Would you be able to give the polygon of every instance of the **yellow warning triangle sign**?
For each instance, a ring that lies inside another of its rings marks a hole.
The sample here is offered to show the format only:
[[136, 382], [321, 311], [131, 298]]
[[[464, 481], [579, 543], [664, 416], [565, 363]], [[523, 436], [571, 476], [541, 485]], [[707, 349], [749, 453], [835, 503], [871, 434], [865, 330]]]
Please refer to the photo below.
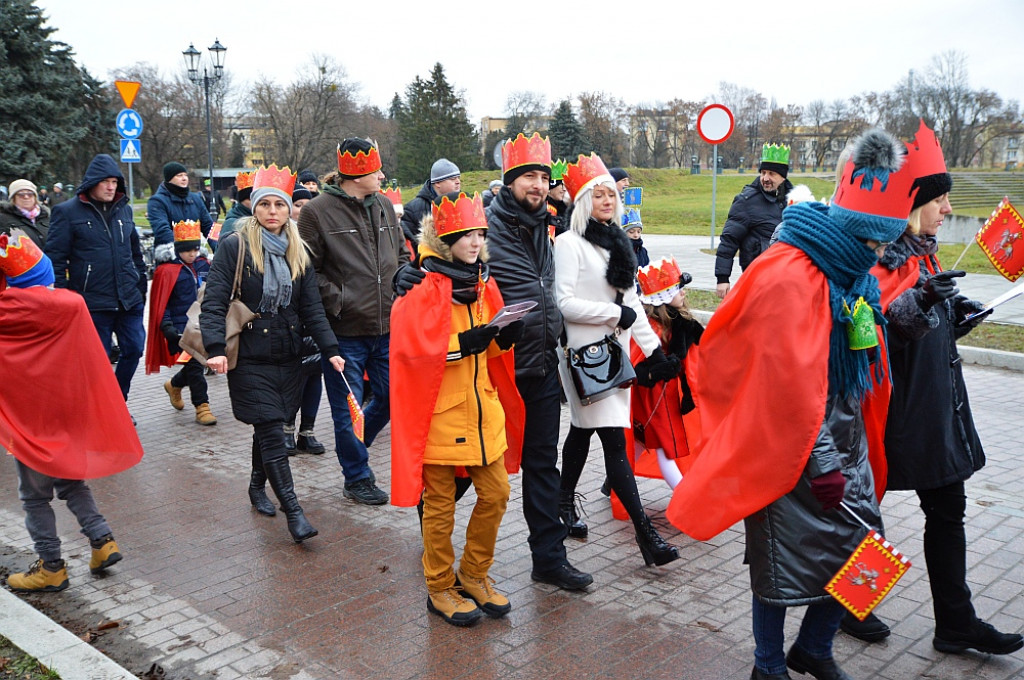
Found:
[[132, 81], [115, 81], [115, 84], [120, 95], [124, 103], [126, 108], [131, 108], [140, 88], [141, 84], [140, 82]]

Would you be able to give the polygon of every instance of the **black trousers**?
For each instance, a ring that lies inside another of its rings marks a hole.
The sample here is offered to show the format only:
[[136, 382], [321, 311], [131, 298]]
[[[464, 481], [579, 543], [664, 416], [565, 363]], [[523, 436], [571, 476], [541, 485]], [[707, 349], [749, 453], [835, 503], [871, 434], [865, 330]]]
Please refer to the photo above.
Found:
[[968, 632], [977, 619], [971, 600], [971, 592], [966, 581], [966, 542], [965, 529], [966, 497], [964, 483], [960, 481], [944, 487], [916, 492], [925, 515], [924, 552], [932, 596], [937, 635], [945, 635]]
[[525, 405], [525, 429], [521, 468], [522, 472], [523, 512], [529, 531], [529, 541], [534, 569], [541, 571], [550, 570], [567, 563], [564, 541], [568, 531], [558, 518], [560, 475], [557, 465], [560, 418], [560, 389], [557, 373], [553, 370], [545, 376], [517, 377], [516, 383]]
[[208, 389], [203, 367], [196, 359], [191, 358], [182, 368], [179, 372], [172, 377], [170, 381], [173, 387], [181, 389], [188, 387], [192, 404], [196, 406], [209, 402]]

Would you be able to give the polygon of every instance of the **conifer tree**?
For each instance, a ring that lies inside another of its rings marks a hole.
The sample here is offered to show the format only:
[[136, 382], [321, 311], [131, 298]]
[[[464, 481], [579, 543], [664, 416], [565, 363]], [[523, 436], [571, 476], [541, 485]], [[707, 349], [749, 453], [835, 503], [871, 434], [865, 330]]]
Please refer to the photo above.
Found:
[[556, 109], [549, 128], [548, 133], [551, 144], [553, 158], [563, 158], [574, 162], [580, 154], [589, 154], [591, 150], [582, 126], [576, 117], [569, 100], [563, 100]]

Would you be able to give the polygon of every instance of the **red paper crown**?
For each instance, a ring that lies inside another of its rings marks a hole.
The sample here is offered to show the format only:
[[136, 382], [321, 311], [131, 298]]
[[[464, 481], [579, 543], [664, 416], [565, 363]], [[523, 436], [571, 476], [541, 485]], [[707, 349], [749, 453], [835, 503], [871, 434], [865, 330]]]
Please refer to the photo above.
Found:
[[563, 180], [572, 200], [575, 202], [578, 196], [583, 190], [588, 189], [601, 180], [605, 178], [609, 181], [614, 182], [601, 158], [592, 152], [588, 158], [580, 154], [576, 163], [569, 163], [563, 176]]
[[173, 228], [174, 240], [176, 242], [196, 241], [197, 242], [201, 240], [201, 230], [199, 222], [192, 220], [186, 220], [175, 223]]
[[914, 181], [918, 178], [913, 169], [921, 152], [912, 145], [907, 149], [907, 155], [898, 171], [889, 173], [884, 177], [857, 168], [852, 159], [846, 162], [841, 180], [831, 203], [847, 210], [874, 216], [906, 220], [913, 208], [913, 197], [917, 190], [913, 188]]
[[297, 174], [291, 172], [289, 167], [278, 168], [275, 163], [268, 167], [259, 168], [256, 172], [252, 184], [254, 190], [266, 187], [272, 187], [280, 190], [288, 196], [291, 196], [294, 190]]
[[542, 137], [535, 131], [532, 136], [527, 138], [521, 133], [513, 140], [506, 142], [502, 147], [502, 168], [503, 174], [515, 168], [527, 165], [541, 165], [551, 167], [552, 161], [550, 142], [548, 138]]
[[382, 164], [378, 150], [375, 146], [371, 146], [370, 152], [358, 151], [354, 156], [348, 149], [342, 154], [339, 143], [337, 150], [339, 172], [343, 175], [353, 177], [359, 177], [381, 170]]
[[253, 181], [256, 171], [251, 172], [241, 172], [237, 173], [236, 177], [235, 186], [239, 190], [253, 187]]
[[381, 193], [390, 200], [393, 205], [402, 205], [401, 189], [397, 188], [387, 188], [381, 190]]
[[909, 172], [915, 179], [948, 172], [941, 147], [932, 130], [920, 119], [919, 127], [913, 139], [907, 142], [908, 155], [904, 170]]
[[446, 196], [442, 197], [440, 204], [432, 203], [432, 214], [436, 232], [439, 237], [444, 235], [488, 227], [481, 196], [475, 192], [472, 197], [461, 191], [454, 203]]
[[12, 278], [23, 275], [39, 263], [44, 255], [41, 249], [26, 235], [17, 232], [9, 237], [5, 234], [0, 235], [0, 270], [6, 277]]
[[638, 269], [638, 279], [643, 295], [650, 296], [668, 289], [680, 283], [681, 272], [673, 255]]

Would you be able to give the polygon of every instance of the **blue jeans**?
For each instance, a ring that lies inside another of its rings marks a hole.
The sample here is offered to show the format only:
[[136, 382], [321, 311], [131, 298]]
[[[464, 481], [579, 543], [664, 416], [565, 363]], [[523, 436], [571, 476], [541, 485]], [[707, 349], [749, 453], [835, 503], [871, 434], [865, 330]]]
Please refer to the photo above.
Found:
[[43, 474], [17, 462], [19, 481], [19, 496], [26, 514], [25, 524], [37, 554], [43, 561], [55, 561], [61, 559], [61, 542], [58, 536], [55, 514], [50, 504], [56, 491], [57, 497], [67, 503], [67, 507], [75, 516], [81, 528], [81, 532], [93, 541], [112, 533], [104, 517], [100, 514], [90, 490], [84, 481], [59, 479]]
[[389, 383], [389, 333], [377, 336], [338, 337], [339, 351], [345, 362], [344, 375], [358, 404], [363, 404], [363, 379], [364, 373], [368, 376], [373, 398], [364, 410], [364, 441], [360, 442], [355, 436], [347, 401], [348, 392], [345, 383], [325, 356], [322, 360], [324, 384], [331, 408], [334, 425], [336, 453], [348, 486], [371, 475], [367, 448], [390, 419]]
[[[755, 642], [755, 666], [764, 674], [781, 674], [787, 672], [784, 648], [784, 625], [787, 608], [763, 603], [754, 595], [753, 600], [753, 630]], [[832, 659], [832, 643], [845, 610], [836, 600], [808, 605], [795, 644], [814, 659]]]
[[105, 351], [109, 356], [112, 333], [117, 335], [120, 354], [114, 373], [124, 398], [127, 402], [131, 382], [145, 348], [145, 330], [143, 320], [144, 304], [140, 304], [136, 308], [114, 312], [102, 311], [90, 311], [91, 317]]

